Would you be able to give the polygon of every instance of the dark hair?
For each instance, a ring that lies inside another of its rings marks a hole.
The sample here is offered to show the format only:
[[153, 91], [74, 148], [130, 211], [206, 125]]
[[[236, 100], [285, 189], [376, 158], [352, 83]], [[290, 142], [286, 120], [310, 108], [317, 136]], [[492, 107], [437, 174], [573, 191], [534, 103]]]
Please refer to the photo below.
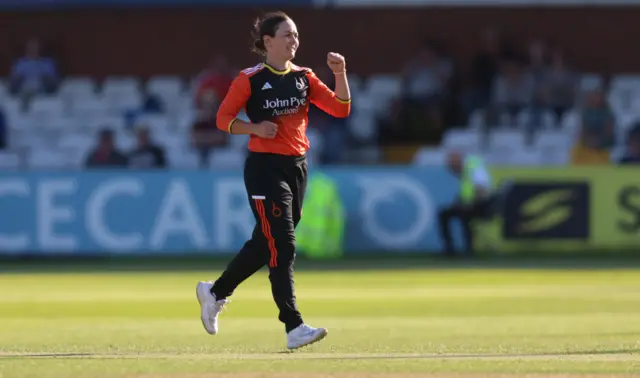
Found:
[[283, 12], [279, 11], [265, 14], [262, 18], [257, 19], [254, 24], [252, 35], [254, 40], [253, 45], [253, 51], [261, 55], [266, 55], [266, 48], [263, 41], [264, 36], [269, 36], [274, 37], [278, 27], [281, 23], [290, 19], [288, 15]]

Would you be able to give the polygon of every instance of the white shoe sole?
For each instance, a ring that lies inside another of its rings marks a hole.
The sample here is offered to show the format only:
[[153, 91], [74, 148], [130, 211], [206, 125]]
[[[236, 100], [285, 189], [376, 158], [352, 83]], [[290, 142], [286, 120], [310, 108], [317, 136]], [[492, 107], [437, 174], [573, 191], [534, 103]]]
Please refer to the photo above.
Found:
[[292, 350], [296, 349], [313, 344], [322, 340], [328, 335], [328, 330], [324, 328], [321, 328], [317, 334], [316, 333], [315, 337], [302, 344], [293, 346], [287, 346], [288, 350]]
[[207, 307], [207, 295], [211, 295], [207, 291], [207, 286], [200, 282], [196, 285], [196, 292], [197, 298], [201, 308], [201, 319], [204, 329], [205, 327], [206, 332], [214, 336], [218, 332], [214, 329], [210, 329], [206, 326], [209, 318], [209, 313]]

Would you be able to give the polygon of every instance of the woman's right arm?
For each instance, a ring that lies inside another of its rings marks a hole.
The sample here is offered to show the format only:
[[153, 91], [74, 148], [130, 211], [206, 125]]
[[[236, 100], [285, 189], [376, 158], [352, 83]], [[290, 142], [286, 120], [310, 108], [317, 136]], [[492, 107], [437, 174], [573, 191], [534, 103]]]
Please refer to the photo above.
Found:
[[247, 75], [241, 72], [233, 81], [227, 93], [218, 110], [216, 120], [216, 125], [221, 130], [233, 134], [256, 135], [265, 138], [274, 138], [277, 133], [277, 125], [271, 122], [265, 121], [258, 124], [254, 124], [237, 119], [237, 116], [245, 106], [251, 95], [251, 86]]
[[217, 112], [216, 124], [219, 129], [226, 132], [236, 134], [252, 134], [253, 124], [242, 121], [236, 118], [240, 112], [245, 106], [251, 94], [251, 88], [248, 76], [241, 71], [233, 81]]

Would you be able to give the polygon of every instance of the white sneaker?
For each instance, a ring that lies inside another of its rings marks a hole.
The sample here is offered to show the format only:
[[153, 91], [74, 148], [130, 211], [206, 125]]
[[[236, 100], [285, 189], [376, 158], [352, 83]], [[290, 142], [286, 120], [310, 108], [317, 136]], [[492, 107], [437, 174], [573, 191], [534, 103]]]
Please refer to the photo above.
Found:
[[302, 324], [287, 334], [287, 349], [295, 349], [314, 343], [323, 339], [328, 334], [328, 330], [324, 328], [314, 328], [309, 326], [305, 324]]
[[214, 335], [218, 333], [218, 316], [221, 312], [226, 304], [230, 302], [228, 299], [216, 300], [216, 297], [210, 291], [214, 283], [201, 281], [197, 284], [196, 289], [197, 298], [201, 307], [201, 318], [203, 326], [208, 333]]

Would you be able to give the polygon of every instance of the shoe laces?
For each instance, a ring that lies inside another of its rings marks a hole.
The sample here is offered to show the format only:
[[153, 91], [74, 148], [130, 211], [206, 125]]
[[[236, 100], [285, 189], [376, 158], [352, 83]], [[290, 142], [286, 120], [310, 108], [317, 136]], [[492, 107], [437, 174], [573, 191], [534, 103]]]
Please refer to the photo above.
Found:
[[300, 331], [304, 334], [308, 334], [314, 332], [315, 329], [312, 327], [306, 324], [302, 324]]
[[227, 310], [228, 308], [225, 306], [232, 301], [228, 300], [229, 299], [223, 299], [221, 300], [217, 300], [215, 303], [215, 308], [217, 313], [220, 313]]

